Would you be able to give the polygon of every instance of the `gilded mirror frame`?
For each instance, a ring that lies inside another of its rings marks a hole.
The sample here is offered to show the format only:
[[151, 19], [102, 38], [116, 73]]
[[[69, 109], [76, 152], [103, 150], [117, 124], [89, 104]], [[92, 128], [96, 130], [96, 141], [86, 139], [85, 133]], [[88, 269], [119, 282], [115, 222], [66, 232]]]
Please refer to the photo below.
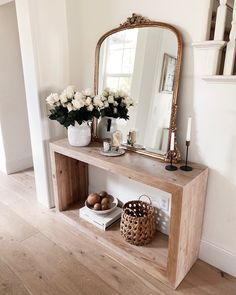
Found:
[[[175, 72], [174, 86], [173, 90], [172, 105], [171, 115], [169, 128], [168, 149], [166, 154], [160, 154], [143, 150], [136, 149], [132, 147], [126, 147], [126, 149], [130, 150], [137, 153], [156, 158], [166, 161], [169, 161], [170, 157], [170, 147], [171, 131], [176, 133], [177, 127], [176, 128], [177, 110], [177, 99], [179, 87], [180, 73], [182, 61], [183, 49], [183, 42], [181, 33], [173, 26], [167, 23], [153, 21], [147, 18], [137, 14], [133, 13], [131, 17], [128, 17], [126, 21], [120, 24], [120, 26], [109, 31], [102, 36], [97, 43], [95, 53], [95, 61], [94, 84], [94, 93], [98, 94], [99, 68], [100, 49], [103, 42], [107, 37], [115, 33], [126, 30], [135, 28], [154, 27], [164, 28], [173, 32], [176, 37], [178, 42], [177, 61]], [[180, 161], [180, 153], [175, 137], [175, 149], [173, 155], [173, 161]], [[96, 118], [93, 122], [93, 130], [92, 132], [93, 140], [98, 140], [97, 129], [98, 120]]]

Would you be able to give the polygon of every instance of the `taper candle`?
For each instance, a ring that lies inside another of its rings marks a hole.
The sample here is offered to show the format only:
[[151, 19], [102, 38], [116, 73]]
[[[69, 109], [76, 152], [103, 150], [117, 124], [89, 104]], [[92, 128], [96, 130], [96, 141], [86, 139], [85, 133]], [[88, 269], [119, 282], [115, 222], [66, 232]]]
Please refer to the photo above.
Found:
[[187, 131], [186, 136], [186, 141], [190, 141], [191, 137], [191, 123], [192, 119], [190, 116], [188, 119]]
[[170, 150], [170, 151], [174, 151], [174, 146], [175, 138], [175, 134], [173, 131], [171, 134]]

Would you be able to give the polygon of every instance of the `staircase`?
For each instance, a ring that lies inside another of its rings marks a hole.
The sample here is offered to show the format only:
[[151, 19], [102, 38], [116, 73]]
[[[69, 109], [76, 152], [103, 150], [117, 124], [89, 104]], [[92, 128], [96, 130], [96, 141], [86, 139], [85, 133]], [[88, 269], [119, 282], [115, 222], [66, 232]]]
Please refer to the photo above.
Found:
[[196, 64], [201, 65], [201, 67], [196, 67], [196, 74], [203, 76], [203, 79], [210, 82], [211, 81], [218, 83], [236, 83], [236, 1], [232, 0], [212, 0], [212, 3], [209, 22], [209, 27], [206, 40], [193, 43], [193, 46], [195, 50], [195, 56]]

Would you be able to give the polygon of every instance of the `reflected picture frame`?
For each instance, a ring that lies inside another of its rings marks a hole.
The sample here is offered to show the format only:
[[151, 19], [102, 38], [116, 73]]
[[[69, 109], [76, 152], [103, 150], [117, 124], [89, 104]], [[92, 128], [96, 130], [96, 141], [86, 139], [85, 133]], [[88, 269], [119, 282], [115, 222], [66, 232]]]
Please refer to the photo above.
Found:
[[166, 53], [164, 53], [163, 58], [162, 70], [161, 74], [160, 91], [165, 93], [172, 94], [174, 90], [175, 72], [176, 70], [177, 58]]

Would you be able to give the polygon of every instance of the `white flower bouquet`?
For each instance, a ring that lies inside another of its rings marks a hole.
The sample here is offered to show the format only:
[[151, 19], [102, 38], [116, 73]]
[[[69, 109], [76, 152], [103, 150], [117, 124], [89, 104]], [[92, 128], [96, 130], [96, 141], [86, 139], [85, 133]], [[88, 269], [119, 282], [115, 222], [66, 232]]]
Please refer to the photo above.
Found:
[[119, 118], [127, 120], [129, 119], [128, 111], [129, 107], [133, 106], [134, 104], [134, 100], [127, 94], [123, 91], [122, 90], [116, 91], [109, 88], [105, 88], [101, 95], [97, 95], [94, 99], [94, 104], [100, 109], [101, 117], [106, 117], [104, 116], [115, 118]]
[[100, 116], [99, 107], [95, 101], [97, 100], [92, 91], [89, 89], [84, 90], [81, 92], [76, 91], [74, 86], [69, 86], [59, 95], [56, 93], [52, 93], [46, 98], [46, 102], [51, 106], [49, 118], [57, 121], [62, 125], [67, 128], [71, 125], [74, 126], [76, 121], [80, 126], [84, 122], [91, 121], [94, 117], [99, 118]]

